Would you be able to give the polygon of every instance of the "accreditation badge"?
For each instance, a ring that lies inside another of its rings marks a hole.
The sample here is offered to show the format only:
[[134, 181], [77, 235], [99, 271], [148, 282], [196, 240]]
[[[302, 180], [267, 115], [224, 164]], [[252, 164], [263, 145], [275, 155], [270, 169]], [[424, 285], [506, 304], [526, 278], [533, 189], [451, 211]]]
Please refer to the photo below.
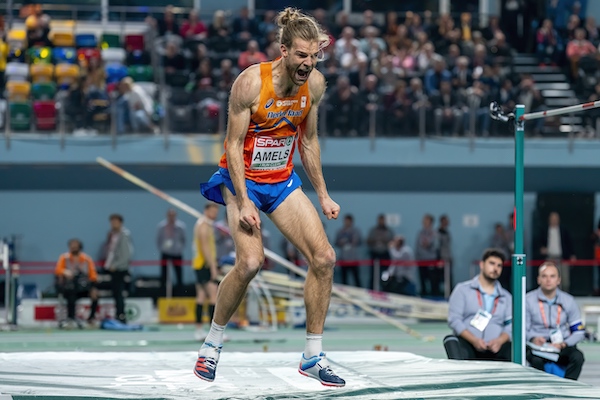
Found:
[[479, 309], [474, 317], [470, 322], [470, 325], [474, 327], [478, 330], [482, 332], [483, 332], [489, 323], [492, 317], [492, 314], [484, 310], [480, 309]]

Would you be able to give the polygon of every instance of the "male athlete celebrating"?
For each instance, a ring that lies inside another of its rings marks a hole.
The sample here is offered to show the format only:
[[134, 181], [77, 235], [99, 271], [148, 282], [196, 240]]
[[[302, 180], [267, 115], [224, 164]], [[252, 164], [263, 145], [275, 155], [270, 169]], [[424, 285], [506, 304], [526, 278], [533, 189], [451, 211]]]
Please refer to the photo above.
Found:
[[229, 102], [229, 116], [224, 155], [221, 159], [218, 170], [207, 183], [201, 185], [202, 194], [208, 199], [226, 206], [231, 233], [235, 242], [236, 252], [235, 266], [220, 283], [215, 312], [210, 331], [200, 350], [194, 372], [201, 379], [213, 382], [222, 346], [222, 339], [225, 326], [245, 295], [249, 283], [261, 268], [264, 258], [259, 210], [267, 214], [284, 235], [306, 258], [309, 265], [304, 292], [307, 321], [306, 347], [300, 361], [299, 372], [328, 386], [344, 386], [346, 382], [331, 370], [322, 349], [322, 333], [330, 300], [335, 253], [327, 238], [317, 212], [302, 190], [299, 176], [294, 172], [292, 160], [297, 138], [303, 166], [318, 196], [322, 211], [328, 219], [339, 217], [340, 207], [329, 197], [322, 173], [317, 128], [318, 105], [324, 93], [326, 84], [322, 74], [314, 69], [321, 49], [328, 44], [328, 39], [314, 19], [292, 8], [287, 8], [278, 15], [280, 48], [282, 57], [274, 61], [251, 66], [240, 74], [233, 85]]

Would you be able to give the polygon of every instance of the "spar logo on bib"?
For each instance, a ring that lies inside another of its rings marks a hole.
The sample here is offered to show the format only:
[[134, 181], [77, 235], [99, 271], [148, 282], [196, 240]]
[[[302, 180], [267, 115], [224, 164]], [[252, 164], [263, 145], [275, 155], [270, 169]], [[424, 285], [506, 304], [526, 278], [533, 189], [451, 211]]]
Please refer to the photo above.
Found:
[[279, 138], [266, 136], [259, 136], [255, 138], [254, 148], [250, 168], [254, 170], [278, 170], [283, 169], [286, 167], [292, 152], [294, 141], [294, 136], [282, 137]]
[[271, 107], [274, 103], [274, 99], [272, 98], [270, 99], [269, 99], [265, 105], [265, 109], [267, 109]]

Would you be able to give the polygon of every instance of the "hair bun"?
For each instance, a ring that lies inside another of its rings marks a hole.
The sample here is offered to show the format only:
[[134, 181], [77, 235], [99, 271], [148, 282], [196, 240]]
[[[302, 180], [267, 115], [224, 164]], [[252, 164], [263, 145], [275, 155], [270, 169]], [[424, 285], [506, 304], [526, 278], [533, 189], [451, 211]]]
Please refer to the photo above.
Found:
[[278, 19], [277, 18], [277, 23], [279, 27], [283, 27], [287, 25], [291, 21], [299, 19], [301, 16], [301, 14], [299, 10], [295, 8], [291, 7], [286, 7], [284, 11], [280, 13]]

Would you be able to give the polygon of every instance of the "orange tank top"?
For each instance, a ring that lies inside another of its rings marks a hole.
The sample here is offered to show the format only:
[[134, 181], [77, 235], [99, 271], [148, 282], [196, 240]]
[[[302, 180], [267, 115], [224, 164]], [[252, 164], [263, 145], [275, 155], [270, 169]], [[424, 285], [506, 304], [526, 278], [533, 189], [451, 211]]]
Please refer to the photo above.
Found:
[[[272, 76], [272, 62], [260, 63], [260, 74], [262, 83], [257, 111], [251, 115], [250, 124], [245, 138], [244, 147], [245, 177], [258, 183], [275, 183], [287, 180], [293, 171], [293, 155], [300, 126], [308, 114], [311, 105], [308, 84], [301, 85], [297, 94], [291, 97], [278, 97], [275, 93]], [[226, 154], [222, 155], [219, 166], [223, 168], [227, 168]]]

